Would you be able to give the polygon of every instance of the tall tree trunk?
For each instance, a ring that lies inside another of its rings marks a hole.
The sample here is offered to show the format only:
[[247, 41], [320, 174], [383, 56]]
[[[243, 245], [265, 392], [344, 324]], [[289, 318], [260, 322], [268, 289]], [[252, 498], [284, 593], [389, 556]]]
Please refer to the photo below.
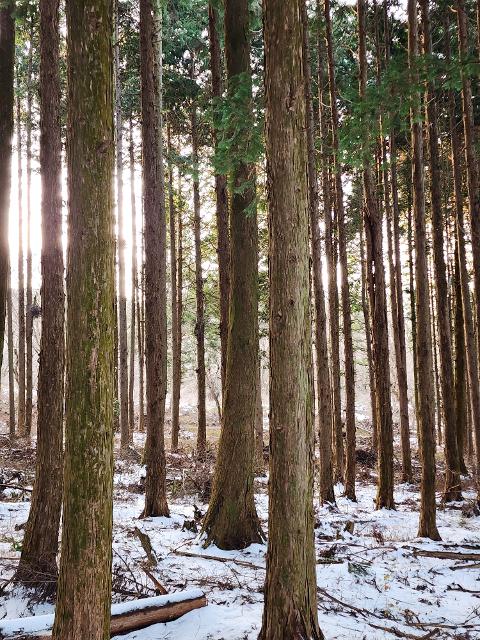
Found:
[[[204, 457], [206, 450], [206, 382], [205, 359], [205, 342], [204, 289], [202, 266], [200, 191], [199, 180], [198, 135], [197, 108], [193, 105], [191, 113], [191, 131], [193, 166], [193, 188], [194, 222], [195, 268], [196, 314], [195, 334], [197, 350], [197, 414], [198, 418], [197, 433], [197, 456]], [[192, 79], [194, 65], [192, 60]]]
[[18, 243], [18, 304], [18, 433], [20, 437], [26, 437], [26, 400], [25, 377], [26, 373], [25, 364], [25, 339], [26, 335], [25, 318], [25, 304], [24, 249], [23, 245], [24, 229], [23, 196], [22, 142], [21, 105], [21, 96], [19, 73], [19, 67], [17, 64], [17, 86], [16, 109], [17, 144], [18, 218], [18, 234], [19, 238]]
[[8, 350], [8, 368], [9, 390], [9, 436], [12, 443], [16, 435], [16, 418], [15, 395], [14, 355], [13, 319], [12, 289], [11, 274], [10, 267], [8, 271], [7, 308], [6, 310], [7, 316], [7, 328]]
[[465, 474], [468, 472], [465, 464], [464, 457], [468, 415], [467, 407], [469, 402], [467, 390], [467, 374], [465, 342], [465, 323], [463, 309], [460, 255], [458, 236], [456, 231], [455, 254], [455, 272], [454, 276], [455, 296], [455, 315], [454, 319], [455, 335], [455, 401], [457, 420], [457, 443], [458, 449], [460, 473]]
[[[224, 393], [226, 371], [229, 307], [230, 275], [230, 250], [229, 229], [227, 184], [226, 177], [215, 172], [215, 181], [217, 240], [217, 248], [219, 283], [220, 327], [222, 395]], [[209, 27], [210, 64], [212, 88], [212, 96], [214, 101], [220, 99], [223, 93], [221, 49], [218, 31], [218, 9], [215, 2], [210, 1], [208, 7]], [[217, 147], [217, 133], [214, 126], [213, 133], [215, 149]]]
[[330, 93], [330, 101], [332, 117], [332, 140], [334, 167], [335, 195], [335, 206], [338, 229], [338, 238], [339, 256], [341, 271], [341, 287], [344, 355], [345, 379], [345, 391], [346, 455], [345, 478], [345, 496], [351, 500], [356, 500], [355, 487], [356, 426], [355, 421], [355, 378], [350, 291], [348, 279], [348, 265], [344, 199], [342, 179], [342, 169], [339, 156], [339, 141], [338, 137], [339, 121], [337, 98], [330, 4], [330, 0], [324, 0], [324, 5], [328, 61], [328, 69]]
[[65, 360], [64, 329], [64, 270], [62, 240], [61, 158], [60, 80], [59, 69], [59, 0], [40, 0], [40, 121], [41, 133], [40, 162], [42, 181], [42, 329], [40, 351], [38, 390], [37, 449], [35, 482], [16, 580], [23, 582], [27, 587], [37, 587], [46, 592], [54, 592], [56, 588], [58, 543], [62, 499], [63, 469], [64, 366]]
[[442, 411], [443, 401], [440, 384], [438, 360], [438, 348], [436, 314], [436, 309], [433, 282], [433, 258], [428, 259], [429, 267], [428, 279], [430, 284], [430, 303], [431, 325], [434, 379], [435, 385], [435, 403], [436, 441], [441, 447], [443, 438], [442, 427]]
[[167, 386], [166, 249], [166, 224], [162, 128], [162, 10], [156, 0], [140, 0], [140, 37], [142, 97], [143, 189], [145, 237], [145, 340], [147, 419], [147, 434], [144, 457], [146, 466], [145, 499], [144, 516], [167, 516], [169, 512], [166, 495], [166, 466], [164, 436], [165, 403]]
[[139, 432], [143, 433], [145, 430], [145, 386], [144, 382], [145, 358], [145, 257], [144, 243], [145, 233], [145, 221], [143, 207], [142, 205], [140, 216], [141, 236], [141, 255], [140, 278], [137, 300], [137, 320], [138, 359], [139, 375]]
[[313, 107], [311, 68], [308, 21], [306, 5], [302, 2], [304, 71], [305, 83], [308, 178], [309, 200], [308, 202], [315, 310], [315, 328], [317, 400], [318, 404], [319, 427], [319, 478], [320, 504], [335, 503], [333, 480], [332, 449], [332, 404], [328, 347], [327, 324], [323, 278], [321, 233], [319, 223], [319, 189], [315, 153], [315, 121]]
[[0, 4], [0, 94], [3, 98], [0, 102], [0, 369], [2, 364], [5, 333], [5, 322], [8, 290], [10, 290], [8, 228], [10, 204], [12, 143], [14, 124], [14, 64], [15, 42], [15, 27], [14, 18], [15, 0], [10, 0]]
[[324, 637], [318, 626], [316, 599], [316, 583], [313, 526], [313, 477], [314, 435], [312, 405], [309, 262], [307, 155], [305, 120], [302, 7], [303, 0], [264, 0], [264, 15], [266, 122], [266, 147], [268, 182], [270, 297], [270, 435], [269, 530], [264, 612], [260, 639], [265, 640], [302, 638], [319, 639]]
[[[255, 507], [253, 486], [255, 451], [255, 428], [259, 359], [258, 324], [258, 240], [256, 202], [255, 167], [241, 158], [232, 166], [230, 178], [232, 188], [230, 200], [230, 283], [227, 364], [224, 388], [222, 426], [210, 506], [204, 522], [204, 530], [207, 534], [207, 543], [213, 542], [222, 549], [239, 549], [262, 540], [262, 534]], [[238, 106], [244, 117], [244, 130], [238, 135], [237, 154], [247, 153], [252, 121], [252, 92], [250, 62], [250, 33], [248, 0], [225, 0], [225, 47], [229, 97], [239, 103], [239, 96], [243, 96], [243, 103]]]
[[130, 198], [131, 220], [131, 238], [132, 242], [131, 257], [131, 309], [130, 342], [129, 383], [129, 407], [128, 411], [129, 419], [129, 437], [132, 438], [135, 428], [135, 404], [134, 400], [135, 384], [135, 351], [137, 318], [138, 282], [137, 236], [137, 214], [135, 184], [135, 162], [132, 118], [130, 115], [129, 130], [129, 154], [130, 176]]
[[171, 323], [172, 345], [172, 391], [171, 412], [172, 416], [171, 447], [173, 451], [178, 450], [179, 428], [179, 405], [176, 401], [177, 397], [179, 398], [178, 389], [179, 380], [178, 359], [178, 319], [177, 296], [177, 275], [176, 218], [178, 215], [175, 209], [174, 201], [173, 172], [171, 134], [171, 128], [169, 123], [167, 130], [168, 140], [168, 175], [169, 209], [170, 251], [171, 304]]
[[[436, 523], [435, 482], [434, 391], [432, 363], [432, 350], [427, 253], [423, 144], [422, 124], [419, 117], [420, 95], [417, 95], [411, 107], [411, 126], [413, 167], [412, 176], [414, 203], [415, 239], [416, 329], [417, 327], [415, 365], [418, 369], [417, 379], [418, 387], [417, 419], [420, 438], [420, 452], [422, 469], [421, 476], [421, 498], [419, 528], [418, 535], [436, 540], [440, 539]], [[418, 81], [417, 61], [418, 57], [418, 24], [416, 0], [408, 0], [408, 36], [409, 66]]]
[[68, 120], [69, 234], [67, 281], [67, 331], [66, 422], [63, 526], [61, 559], [53, 640], [108, 639], [110, 627], [112, 540], [114, 355], [114, 247], [112, 178], [114, 166], [113, 81], [113, 54], [112, 50], [113, 8], [109, 0], [67, 0]]
[[[475, 147], [476, 143], [471, 81], [467, 73], [462, 72], [462, 95], [465, 153], [465, 159], [468, 183], [469, 213], [471, 228], [471, 240], [474, 271], [476, 324], [478, 333], [480, 325], [480, 185], [478, 160]], [[467, 18], [464, 0], [456, 0], [456, 7], [458, 26], [459, 54], [461, 62], [466, 62], [469, 57], [468, 34]], [[480, 493], [480, 483], [479, 479], [480, 467], [480, 422], [472, 408], [472, 416], [476, 447], [476, 468], [475, 473], [478, 485], [477, 489]], [[478, 369], [478, 358], [480, 351], [477, 341], [477, 371]]]
[[[377, 508], [394, 508], [393, 489], [393, 427], [390, 388], [390, 373], [385, 273], [383, 258], [383, 244], [382, 217], [376, 197], [372, 170], [366, 157], [364, 161], [363, 176], [365, 204], [363, 217], [367, 251], [367, 278], [372, 315], [373, 357], [375, 368], [375, 380], [377, 408], [379, 474], [377, 496]], [[359, 68], [360, 77], [359, 86], [360, 97], [364, 99], [366, 94], [367, 74], [366, 30], [365, 19], [365, 0], [358, 0]]]
[[115, 39], [114, 54], [115, 76], [115, 122], [116, 144], [116, 173], [118, 238], [117, 242], [118, 258], [118, 317], [119, 389], [120, 424], [121, 444], [122, 448], [128, 447], [130, 437], [128, 409], [128, 347], [125, 260], [126, 249], [125, 234], [125, 221], [123, 201], [123, 129], [121, 72], [120, 63], [120, 41], [118, 7], [118, 0], [115, 0]]
[[31, 186], [32, 176], [32, 130], [33, 82], [33, 57], [34, 35], [34, 19], [30, 9], [30, 21], [29, 32], [30, 44], [28, 57], [27, 80], [27, 108], [26, 131], [26, 147], [27, 163], [26, 167], [27, 177], [27, 214], [26, 237], [27, 244], [26, 257], [27, 272], [26, 277], [26, 396], [25, 419], [25, 429], [27, 436], [31, 436], [32, 424], [33, 400], [33, 339], [32, 290], [32, 262], [31, 229], [32, 208], [31, 203], [32, 190]]
[[182, 329], [183, 307], [183, 221], [182, 216], [183, 212], [181, 196], [181, 173], [178, 169], [178, 192], [180, 205], [177, 212], [177, 242], [178, 246], [177, 257], [177, 290], [175, 294], [176, 303], [177, 327], [177, 335], [176, 344], [177, 350], [174, 359], [174, 366], [172, 386], [172, 412], [176, 414], [172, 420], [172, 431], [175, 417], [178, 434], [180, 433], [180, 423], [179, 419], [181, 388], [182, 370]]
[[[320, 122], [322, 194], [325, 230], [325, 250], [328, 279], [328, 325], [330, 341], [330, 351], [332, 415], [333, 444], [335, 481], [343, 481], [344, 475], [344, 452], [341, 413], [340, 368], [339, 345], [339, 305], [337, 279], [337, 266], [334, 225], [332, 219], [332, 199], [329, 167], [331, 160], [330, 144], [331, 138], [325, 105], [328, 92], [325, 88], [325, 64], [328, 63], [323, 34], [319, 29], [318, 42], [318, 60], [319, 122]], [[322, 17], [321, 0], [317, 0], [317, 12], [318, 24], [322, 23]]]
[[[445, 312], [445, 302], [448, 298], [448, 291], [444, 242], [443, 236], [445, 224], [442, 204], [440, 155], [438, 145], [439, 133], [438, 129], [436, 97], [432, 82], [427, 83], [426, 105], [429, 155], [432, 222], [433, 254], [435, 272], [437, 331], [438, 329], [440, 360], [440, 382], [442, 391], [444, 428], [445, 432], [444, 445], [446, 469], [444, 493], [444, 501], [461, 500], [460, 469], [458, 452], [455, 404], [455, 397], [452, 391], [454, 385], [453, 362], [449, 314]], [[425, 55], [432, 56], [432, 46], [430, 26], [429, 0], [421, 0], [423, 41]]]

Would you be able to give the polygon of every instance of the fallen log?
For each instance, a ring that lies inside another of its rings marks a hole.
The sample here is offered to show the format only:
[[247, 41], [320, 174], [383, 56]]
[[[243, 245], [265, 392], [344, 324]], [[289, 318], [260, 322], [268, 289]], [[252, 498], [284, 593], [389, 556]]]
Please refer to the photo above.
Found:
[[[169, 622], [178, 618], [193, 610], [204, 607], [207, 603], [205, 595], [201, 590], [195, 589], [187, 591], [111, 605], [111, 637], [139, 630], [154, 624]], [[54, 619], [54, 614], [0, 621], [0, 640], [50, 640]]]
[[475, 561], [480, 561], [480, 553], [460, 552], [453, 551], [431, 550], [427, 550], [419, 549], [415, 547], [404, 547], [404, 548], [412, 550], [413, 555], [417, 556], [452, 560]]

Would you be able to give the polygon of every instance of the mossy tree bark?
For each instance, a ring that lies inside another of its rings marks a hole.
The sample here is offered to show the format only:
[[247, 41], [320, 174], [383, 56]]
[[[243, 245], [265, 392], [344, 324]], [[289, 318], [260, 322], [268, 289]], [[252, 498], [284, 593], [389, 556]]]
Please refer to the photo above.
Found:
[[10, 200], [12, 141], [14, 122], [14, 55], [15, 45], [14, 0], [1, 3], [0, 8], [0, 94], [2, 98], [0, 102], [0, 368], [2, 363], [5, 334], [5, 326], [7, 299], [7, 292], [9, 288], [9, 260], [8, 227]]
[[[258, 241], [255, 182], [255, 168], [240, 156], [231, 168], [230, 227], [230, 282], [227, 363], [223, 398], [222, 427], [211, 499], [203, 528], [207, 535], [207, 544], [211, 542], [224, 549], [238, 549], [263, 539], [255, 507], [253, 487], [255, 450], [255, 421], [256, 417], [259, 356], [258, 351]], [[249, 9], [247, 0], [225, 0], [225, 47], [229, 97], [238, 101], [238, 93], [241, 89], [245, 102], [237, 107], [245, 112], [244, 149], [241, 139], [235, 154], [246, 152], [252, 118], [252, 95], [251, 90]]]
[[169, 513], [166, 496], [166, 467], [164, 437], [165, 404], [167, 385], [166, 244], [166, 226], [162, 126], [162, 15], [161, 3], [156, 0], [140, 0], [140, 39], [142, 96], [143, 189], [145, 253], [145, 333], [147, 432], [144, 460], [146, 465], [145, 498], [144, 516], [165, 516]]
[[[372, 351], [375, 375], [378, 439], [378, 468], [379, 472], [376, 508], [394, 508], [393, 487], [394, 482], [393, 469], [393, 423], [390, 390], [390, 369], [385, 275], [383, 256], [383, 242], [382, 219], [375, 192], [374, 179], [368, 158], [364, 158], [363, 177], [365, 205], [363, 219], [366, 243], [366, 260], [368, 288], [372, 318], [372, 334], [373, 340]], [[359, 91], [361, 99], [365, 97], [367, 82], [366, 17], [366, 8], [364, 0], [357, 1], [359, 48]]]
[[264, 0], [264, 13], [267, 177], [269, 214], [270, 335], [270, 436], [269, 531], [264, 613], [260, 638], [266, 640], [323, 639], [318, 623], [316, 599], [316, 582], [313, 525], [313, 475], [314, 439], [312, 403], [310, 314], [309, 285], [307, 149], [305, 131], [306, 118], [304, 84], [302, 1]]
[[[449, 314], [445, 312], [445, 304], [448, 299], [447, 271], [445, 261], [444, 233], [445, 225], [441, 188], [442, 184], [439, 149], [438, 145], [439, 133], [438, 129], [436, 96], [432, 83], [427, 83], [426, 104], [429, 158], [432, 225], [434, 271], [435, 275], [437, 332], [439, 337], [440, 383], [442, 391], [442, 405], [445, 437], [444, 445], [446, 468], [444, 492], [444, 501], [461, 500], [460, 468], [458, 452], [455, 396], [452, 392], [454, 385], [454, 377], [451, 332]], [[421, 0], [421, 11], [424, 53], [428, 57], [432, 56], [432, 43], [430, 29], [430, 19], [429, 0]]]
[[22, 582], [29, 587], [36, 587], [50, 594], [56, 589], [58, 541], [62, 498], [64, 390], [64, 270], [62, 240], [60, 84], [59, 65], [59, 0], [40, 0], [40, 120], [41, 134], [40, 157], [42, 181], [42, 325], [38, 385], [37, 449], [35, 482], [16, 580]]
[[[418, 368], [417, 419], [419, 423], [420, 449], [422, 468], [420, 517], [418, 535], [436, 540], [440, 539], [436, 524], [435, 481], [434, 392], [431, 330], [428, 271], [426, 247], [425, 196], [424, 175], [423, 140], [422, 127], [419, 116], [420, 98], [418, 94], [411, 110], [411, 126], [413, 161], [412, 166], [412, 175], [414, 206], [416, 310], [416, 367]], [[416, 0], [408, 0], [408, 28], [409, 64], [415, 78], [418, 51], [418, 24]]]
[[69, 190], [69, 238], [67, 280], [66, 436], [65, 440], [64, 503], [61, 560], [53, 640], [108, 639], [110, 626], [112, 533], [114, 358], [114, 247], [112, 179], [114, 162], [113, 91], [113, 7], [110, 0], [68, 0], [66, 4], [67, 20], [67, 53], [69, 86], [67, 147]]

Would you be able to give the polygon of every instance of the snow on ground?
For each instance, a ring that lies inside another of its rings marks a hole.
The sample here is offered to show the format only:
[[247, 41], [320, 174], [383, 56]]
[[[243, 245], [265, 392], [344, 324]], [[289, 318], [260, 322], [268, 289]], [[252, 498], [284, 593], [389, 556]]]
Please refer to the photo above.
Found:
[[[374, 484], [358, 484], [358, 503], [354, 504], [341, 497], [341, 486], [337, 487], [338, 509], [316, 508], [316, 537], [319, 620], [327, 640], [374, 640], [398, 638], [480, 639], [480, 564], [471, 561], [439, 559], [416, 555], [415, 550], [450, 550], [480, 553], [480, 517], [466, 517], [459, 504], [437, 513], [442, 543], [416, 539], [418, 516], [418, 489], [398, 484], [395, 494], [397, 511], [374, 511]], [[144, 503], [140, 480], [145, 471], [138, 463], [122, 461], [116, 463], [113, 549], [115, 602], [125, 601], [140, 593], [146, 596], [155, 595], [155, 579], [170, 592], [200, 588], [208, 597], [208, 607], [191, 612], [175, 622], [157, 625], [123, 636], [124, 640], [256, 640], [261, 624], [266, 545], [253, 545], [244, 551], [224, 552], [212, 546], [205, 550], [195, 530], [200, 512], [207, 510], [198, 496], [185, 490], [188, 472], [181, 468], [181, 459], [169, 455], [169, 483], [171, 518], [138, 519]], [[0, 577], [8, 581], [19, 555], [22, 533], [17, 526], [25, 522], [29, 506], [17, 492], [7, 490], [0, 505]], [[48, 604], [29, 604], [23, 591], [10, 592], [0, 600], [0, 618], [12, 618], [49, 613], [54, 609]], [[265, 529], [267, 518], [266, 478], [258, 478], [257, 507]], [[149, 563], [135, 528], [148, 535], [158, 564]], [[153, 579], [144, 572], [146, 567]]]

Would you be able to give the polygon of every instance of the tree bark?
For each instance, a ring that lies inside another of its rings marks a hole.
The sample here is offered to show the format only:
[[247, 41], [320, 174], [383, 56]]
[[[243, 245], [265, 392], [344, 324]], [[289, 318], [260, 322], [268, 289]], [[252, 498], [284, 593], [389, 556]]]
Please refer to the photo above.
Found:
[[174, 357], [174, 366], [172, 386], [172, 439], [173, 437], [173, 425], [177, 424], [178, 438], [180, 433], [180, 422], [179, 418], [181, 390], [182, 370], [182, 330], [183, 308], [183, 208], [181, 194], [181, 173], [179, 169], [178, 174], [178, 193], [180, 204], [177, 211], [177, 241], [178, 245], [177, 258], [177, 288], [175, 296], [176, 302], [177, 328], [176, 353]]
[[237, 135], [238, 143], [236, 152], [240, 157], [231, 169], [230, 220], [230, 278], [227, 362], [223, 400], [222, 425], [210, 505], [203, 526], [207, 536], [206, 544], [212, 542], [223, 549], [238, 549], [263, 540], [259, 519], [256, 512], [253, 487], [255, 451], [255, 430], [259, 360], [258, 315], [258, 239], [256, 201], [255, 168], [240, 156], [247, 153], [252, 119], [252, 92], [250, 62], [250, 33], [248, 0], [225, 0], [225, 49], [229, 96], [239, 102], [238, 95], [244, 96], [244, 103], [238, 106], [244, 114], [244, 131]]
[[64, 271], [62, 237], [61, 160], [61, 130], [60, 107], [61, 92], [59, 69], [59, 0], [40, 0], [40, 8], [40, 162], [42, 181], [42, 322], [38, 385], [37, 452], [35, 480], [19, 565], [16, 574], [16, 580], [51, 594], [56, 590], [58, 544], [62, 498], [63, 464], [64, 370], [65, 357], [64, 334]]
[[339, 144], [338, 133], [339, 125], [332, 30], [330, 10], [330, 0], [324, 0], [324, 6], [328, 60], [328, 69], [330, 93], [330, 101], [332, 117], [332, 146], [333, 150], [335, 193], [335, 205], [338, 230], [338, 243], [341, 272], [341, 286], [345, 380], [345, 409], [346, 443], [345, 494], [348, 499], [356, 501], [355, 486], [356, 427], [355, 420], [355, 376], [351, 310], [350, 289], [348, 278], [348, 265], [344, 199], [342, 179], [342, 170], [339, 157]]
[[14, 123], [14, 65], [15, 43], [15, 27], [14, 18], [15, 0], [10, 0], [1, 4], [0, 9], [0, 94], [3, 98], [0, 102], [0, 369], [2, 364], [5, 333], [5, 323], [8, 289], [10, 292], [8, 228], [10, 203], [12, 142]]
[[145, 322], [146, 391], [147, 407], [147, 434], [144, 457], [146, 468], [144, 517], [155, 516], [167, 516], [169, 512], [166, 495], [166, 467], [164, 437], [165, 404], [167, 385], [166, 252], [166, 225], [162, 125], [162, 21], [161, 6], [154, 0], [140, 0], [140, 38], [142, 94], [143, 191], [145, 230]]
[[17, 194], [18, 208], [18, 231], [19, 235], [18, 256], [18, 290], [17, 294], [18, 298], [18, 434], [21, 438], [26, 436], [26, 397], [25, 378], [26, 374], [25, 359], [25, 342], [26, 336], [25, 313], [25, 289], [24, 266], [24, 244], [23, 240], [24, 232], [23, 191], [22, 144], [21, 101], [21, 91], [19, 75], [19, 67], [17, 64], [17, 95], [16, 100], [17, 156], [17, 178], [18, 190]]
[[269, 214], [270, 322], [270, 435], [269, 530], [264, 611], [260, 639], [265, 640], [319, 639], [324, 637], [318, 626], [313, 525], [313, 475], [314, 437], [312, 403], [310, 314], [309, 294], [307, 149], [305, 131], [306, 114], [305, 110], [302, 13], [301, 0], [264, 0], [264, 15], [267, 177]]
[[112, 179], [114, 163], [113, 82], [113, 8], [109, 0], [67, 0], [68, 122], [67, 152], [69, 187], [69, 237], [67, 279], [67, 337], [66, 420], [63, 529], [61, 559], [53, 640], [77, 640], [81, 638], [108, 640], [110, 627], [112, 540], [114, 355], [114, 247]]
[[131, 232], [132, 245], [131, 254], [132, 258], [131, 271], [131, 313], [130, 336], [130, 351], [129, 374], [128, 380], [129, 384], [128, 390], [129, 394], [129, 407], [128, 411], [129, 419], [129, 438], [132, 439], [135, 428], [135, 358], [136, 326], [139, 319], [137, 319], [138, 279], [137, 238], [137, 214], [135, 184], [135, 163], [132, 116], [130, 117], [129, 128], [129, 154], [130, 176]]
[[[393, 427], [390, 388], [390, 373], [385, 273], [383, 258], [383, 248], [382, 215], [379, 209], [375, 193], [372, 171], [368, 159], [364, 159], [363, 172], [364, 194], [365, 201], [363, 218], [367, 250], [366, 255], [367, 278], [370, 301], [370, 307], [372, 311], [373, 360], [375, 368], [375, 381], [377, 409], [379, 473], [376, 508], [394, 508], [393, 489]], [[365, 19], [365, 0], [358, 0], [359, 68], [360, 77], [359, 82], [360, 97], [364, 98], [366, 94], [367, 74], [366, 32]]]
[[11, 272], [9, 267], [8, 272], [7, 308], [7, 327], [8, 349], [8, 368], [9, 390], [9, 437], [12, 444], [16, 435], [16, 418], [15, 395], [14, 353], [13, 320], [12, 288], [11, 283]]
[[120, 60], [120, 39], [118, 9], [118, 0], [115, 0], [114, 66], [115, 70], [115, 122], [116, 144], [116, 173], [118, 238], [117, 242], [118, 260], [118, 317], [119, 393], [121, 448], [128, 447], [130, 437], [128, 409], [129, 404], [128, 387], [128, 346], [125, 259], [126, 252], [124, 207], [123, 202], [123, 125], [122, 102], [122, 90]]
[[[427, 256], [427, 240], [426, 235], [424, 169], [422, 126], [419, 117], [420, 95], [417, 95], [411, 109], [411, 128], [413, 160], [412, 177], [414, 202], [415, 242], [416, 326], [417, 330], [416, 343], [415, 365], [418, 369], [417, 379], [418, 387], [417, 419], [419, 423], [420, 451], [422, 468], [421, 477], [421, 498], [419, 528], [418, 535], [436, 540], [441, 539], [436, 524], [435, 481], [434, 394], [432, 363], [432, 349]], [[416, 69], [418, 54], [418, 24], [416, 0], [408, 0], [408, 39], [409, 65], [414, 77], [418, 81], [418, 73]]]
[[[229, 309], [230, 273], [230, 251], [227, 183], [226, 177], [215, 172], [215, 181], [216, 213], [217, 235], [217, 248], [219, 283], [220, 327], [222, 395], [225, 388]], [[221, 49], [218, 31], [218, 11], [215, 2], [210, 1], [208, 6], [210, 62], [212, 89], [212, 96], [214, 101], [221, 98], [223, 91]], [[215, 150], [217, 147], [217, 134], [214, 127], [213, 134]]]

